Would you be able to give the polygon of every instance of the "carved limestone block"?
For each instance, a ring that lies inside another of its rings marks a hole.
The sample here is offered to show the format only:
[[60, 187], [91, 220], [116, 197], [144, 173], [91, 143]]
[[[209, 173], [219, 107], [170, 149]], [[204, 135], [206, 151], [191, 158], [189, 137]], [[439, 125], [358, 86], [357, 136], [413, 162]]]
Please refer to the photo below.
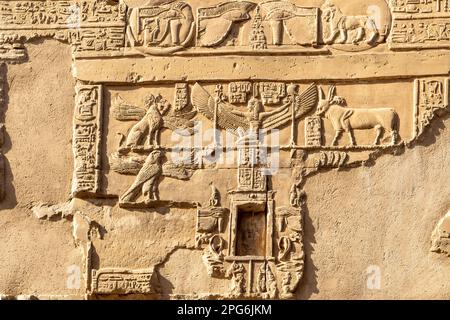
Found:
[[216, 187], [211, 182], [211, 195], [209, 200], [209, 204], [206, 208], [197, 209], [197, 219], [195, 241], [196, 248], [203, 248], [202, 258], [207, 270], [209, 276], [216, 277], [224, 277], [225, 275], [224, 262], [223, 264], [224, 257], [223, 250], [226, 249], [226, 243], [223, 238], [225, 235], [225, 225], [227, 221], [228, 213], [228, 208], [220, 207], [220, 194]]

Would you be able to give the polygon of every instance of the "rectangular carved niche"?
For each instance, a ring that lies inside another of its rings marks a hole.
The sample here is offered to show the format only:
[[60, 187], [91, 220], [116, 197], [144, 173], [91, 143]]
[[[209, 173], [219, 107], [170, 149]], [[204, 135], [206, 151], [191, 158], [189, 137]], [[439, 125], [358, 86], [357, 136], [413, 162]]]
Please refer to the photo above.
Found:
[[237, 219], [236, 242], [235, 252], [237, 256], [257, 256], [261, 257], [266, 255], [266, 247], [267, 219], [266, 208], [259, 205], [248, 205], [244, 206], [237, 207]]

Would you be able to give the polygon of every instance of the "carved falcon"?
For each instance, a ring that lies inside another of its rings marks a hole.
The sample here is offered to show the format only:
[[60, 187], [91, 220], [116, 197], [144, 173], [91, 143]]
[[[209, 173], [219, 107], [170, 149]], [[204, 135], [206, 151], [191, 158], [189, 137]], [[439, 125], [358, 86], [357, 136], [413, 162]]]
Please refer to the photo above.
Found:
[[141, 191], [146, 200], [158, 200], [159, 196], [157, 187], [158, 181], [163, 172], [162, 165], [162, 159], [163, 155], [161, 151], [157, 150], [150, 153], [150, 154], [145, 161], [135, 180], [131, 186], [124, 194], [121, 198], [122, 202], [130, 202], [134, 200]]
[[146, 202], [153, 200], [159, 200], [159, 196], [158, 187], [161, 177], [167, 177], [180, 180], [189, 180], [198, 167], [195, 165], [184, 164], [184, 163], [177, 164], [167, 161], [163, 152], [159, 150], [155, 150], [147, 156], [136, 155], [132, 157], [123, 155], [116, 153], [111, 155], [110, 165], [112, 170], [120, 174], [129, 175], [137, 175], [135, 180], [128, 190], [121, 197], [121, 202], [131, 203], [137, 198], [140, 192], [144, 197]]

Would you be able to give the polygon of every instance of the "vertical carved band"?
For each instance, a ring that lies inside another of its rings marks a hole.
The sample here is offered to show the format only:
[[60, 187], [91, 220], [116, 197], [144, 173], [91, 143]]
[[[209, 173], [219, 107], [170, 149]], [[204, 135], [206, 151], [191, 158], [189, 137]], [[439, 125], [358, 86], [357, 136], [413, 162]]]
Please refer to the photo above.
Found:
[[75, 102], [73, 140], [74, 162], [74, 172], [72, 188], [73, 197], [85, 194], [95, 193], [99, 192], [100, 184], [100, 156], [101, 134], [102, 96], [102, 86], [98, 85], [89, 85], [77, 84]]
[[0, 62], [0, 201], [4, 199], [5, 193], [5, 160], [2, 148], [4, 144], [5, 138], [5, 128], [4, 123], [6, 104], [6, 80], [7, 82], [6, 73], [6, 65]]
[[415, 123], [415, 137], [419, 137], [430, 124], [432, 119], [437, 115], [446, 111], [449, 106], [449, 78], [424, 78], [424, 79], [415, 79]]

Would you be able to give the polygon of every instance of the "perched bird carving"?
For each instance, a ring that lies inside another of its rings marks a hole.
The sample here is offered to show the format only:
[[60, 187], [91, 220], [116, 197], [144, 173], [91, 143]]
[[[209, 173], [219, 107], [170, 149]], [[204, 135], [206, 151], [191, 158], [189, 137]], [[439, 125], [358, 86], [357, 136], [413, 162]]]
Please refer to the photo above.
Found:
[[130, 175], [136, 175], [134, 182], [121, 197], [120, 200], [123, 203], [135, 203], [140, 193], [144, 198], [146, 203], [153, 201], [159, 200], [159, 194], [158, 190], [159, 184], [163, 177], [181, 180], [189, 180], [192, 176], [198, 166], [194, 164], [180, 163], [169, 162], [163, 151], [159, 150], [154, 150], [147, 156], [140, 154], [135, 154], [131, 156], [127, 154], [122, 154], [118, 152], [111, 155], [110, 161], [111, 169], [119, 174]]
[[121, 201], [126, 202], [132, 202], [139, 194], [141, 191], [147, 202], [153, 200], [159, 200], [158, 186], [159, 180], [163, 172], [163, 154], [160, 150], [156, 150], [151, 152], [145, 161], [135, 180], [128, 190], [124, 194], [121, 198]]

